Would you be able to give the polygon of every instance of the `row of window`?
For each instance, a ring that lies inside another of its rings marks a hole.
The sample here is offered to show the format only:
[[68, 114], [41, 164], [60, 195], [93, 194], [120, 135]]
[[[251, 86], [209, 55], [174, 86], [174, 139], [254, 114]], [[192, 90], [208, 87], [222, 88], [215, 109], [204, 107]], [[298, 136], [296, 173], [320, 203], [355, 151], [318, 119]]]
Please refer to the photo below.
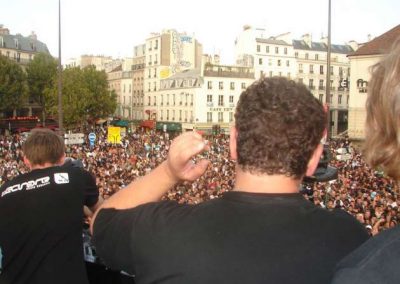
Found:
[[[226, 122], [224, 119], [224, 112], [219, 112], [217, 113], [218, 119], [217, 121], [221, 123]], [[209, 123], [214, 122], [213, 119], [213, 112], [207, 112], [207, 122]], [[232, 122], [234, 118], [233, 112], [229, 112], [228, 115], [229, 115], [229, 119], [228, 122]]]
[[[159, 113], [159, 120], [164, 121], [177, 121], [181, 121], [193, 123], [193, 111], [190, 111], [188, 114], [188, 111], [184, 110], [186, 111], [178, 110], [180, 111], [172, 110], [166, 110], [165, 113], [165, 117], [164, 114], [164, 110], [160, 110]], [[178, 116], [175, 115], [178, 114]]]
[[[319, 94], [319, 101], [323, 103], [325, 103], [325, 95], [323, 94]], [[338, 105], [341, 105], [343, 100], [342, 101], [343, 96], [341, 94], [339, 95], [338, 96], [338, 102], [337, 100]], [[330, 104], [334, 103], [333, 102], [333, 94], [331, 94], [330, 97]], [[349, 102], [349, 96], [346, 96], [347, 100], [347, 105]]]
[[154, 47], [153, 45], [153, 41], [150, 40], [148, 43], [148, 50], [150, 51], [154, 48], [156, 51], [158, 48], [158, 39], [157, 39], [155, 40], [154, 41]]
[[[338, 75], [341, 76], [345, 75], [345, 71], [343, 67], [339, 66], [338, 69]], [[326, 67], [323, 65], [319, 65], [319, 74], [324, 75], [324, 74]], [[314, 74], [314, 65], [312, 64], [309, 65], [309, 70], [308, 70], [310, 74]], [[299, 65], [299, 73], [304, 73], [304, 70], [303, 65], [301, 62]], [[330, 66], [330, 74], [333, 75], [334, 75], [334, 66]], [[349, 73], [349, 68], [347, 72]]]
[[[310, 58], [309, 53], [305, 53], [304, 55], [304, 59], [309, 60], [307, 59], [311, 59], [311, 56]], [[316, 61], [320, 60], [319, 55], [320, 54], [314, 54], [314, 60]], [[295, 52], [295, 58], [299, 58], [299, 52]], [[322, 58], [321, 59], [322, 61]]]
[[[274, 47], [275, 54], [280, 54], [280, 52], [282, 52], [283, 49], [283, 54], [287, 55], [288, 53], [288, 48], [286, 47], [281, 48], [277, 46]], [[265, 53], [270, 53], [270, 47], [271, 46], [267, 45], [265, 47]], [[261, 52], [261, 45], [257, 45], [257, 52]]]
[[[277, 66], [279, 67], [283, 66], [283, 60], [279, 59], [277, 61]], [[273, 65], [273, 61], [270, 57], [268, 60], [268, 65], [271, 66]], [[259, 58], [259, 65], [263, 65], [263, 58]], [[286, 60], [286, 67], [290, 67], [290, 61], [288, 60]]]
[[[218, 106], [224, 106], [224, 95], [218, 95]], [[207, 104], [213, 103], [213, 96], [212, 94], [208, 94], [207, 97]], [[234, 97], [233, 95], [229, 95], [229, 104], [233, 104], [234, 102]]]
[[151, 64], [157, 65], [158, 63], [158, 54], [154, 54], [154, 62], [152, 59], [152, 55], [149, 55], [148, 60], [148, 65], [153, 65]]
[[[178, 95], [172, 94], [172, 97], [171, 95], [172, 100], [171, 105], [173, 106], [178, 105], [183, 106], [193, 105], [193, 94], [187, 94], [182, 93]], [[166, 94], [165, 98], [166, 100], [165, 105], [168, 106], [170, 105], [170, 94]], [[160, 105], [164, 107], [164, 96], [162, 93], [160, 96]], [[157, 96], [153, 96], [153, 105], [157, 105]], [[152, 105], [151, 99], [151, 95], [147, 97], [148, 103], [148, 105]], [[177, 98], [179, 98], [179, 102], [177, 105], [176, 99]]]
[[[219, 90], [223, 90], [224, 88], [224, 83], [223, 81], [219, 81], [218, 84], [218, 88]], [[212, 81], [208, 81], [207, 84], [207, 89], [213, 89], [213, 83]], [[230, 82], [230, 90], [235, 90], [235, 82]], [[241, 84], [241, 88], [242, 90], [246, 89], [246, 83], [242, 82]]]

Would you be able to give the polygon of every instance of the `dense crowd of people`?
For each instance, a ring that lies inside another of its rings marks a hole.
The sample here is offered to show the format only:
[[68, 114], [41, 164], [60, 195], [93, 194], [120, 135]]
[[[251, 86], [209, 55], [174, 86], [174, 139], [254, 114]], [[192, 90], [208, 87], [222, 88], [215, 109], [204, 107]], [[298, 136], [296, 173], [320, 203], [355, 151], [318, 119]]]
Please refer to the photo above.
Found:
[[[331, 210], [335, 208], [341, 208], [354, 216], [369, 229], [371, 235], [375, 235], [382, 230], [396, 226], [400, 219], [400, 197], [396, 183], [378, 171], [372, 169], [365, 163], [361, 154], [346, 138], [329, 141], [331, 155], [330, 164], [338, 169], [338, 179], [327, 182], [317, 182], [304, 185], [302, 191], [305, 197], [318, 206]], [[101, 127], [96, 129], [97, 140], [94, 146], [90, 148], [89, 143], [67, 146], [67, 155], [74, 159], [82, 161], [83, 167], [92, 173], [96, 178], [96, 182], [100, 192], [104, 199], [124, 188], [127, 184], [149, 172], [165, 160], [172, 140], [176, 134], [140, 129], [127, 134], [122, 140], [120, 144], [111, 144], [107, 142], [106, 129]], [[229, 137], [225, 135], [207, 137], [211, 149], [204, 155], [197, 158], [208, 158], [211, 162], [209, 168], [204, 176], [193, 182], [184, 182], [168, 192], [163, 198], [181, 203], [196, 204], [211, 199], [217, 198], [224, 192], [231, 190], [234, 183], [234, 163], [229, 157]], [[21, 147], [26, 135], [16, 134], [11, 136], [0, 136], [0, 184], [28, 171], [23, 162]], [[338, 149], [345, 149], [346, 155], [339, 155], [344, 152]]]

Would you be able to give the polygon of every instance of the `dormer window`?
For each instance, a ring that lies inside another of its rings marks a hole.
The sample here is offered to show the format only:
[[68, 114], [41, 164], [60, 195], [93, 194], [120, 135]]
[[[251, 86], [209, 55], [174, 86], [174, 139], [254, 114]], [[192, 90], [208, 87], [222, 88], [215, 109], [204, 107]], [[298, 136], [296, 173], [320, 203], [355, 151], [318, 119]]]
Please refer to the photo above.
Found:
[[15, 47], [16, 48], [20, 47], [19, 46], [19, 44], [18, 39], [14, 39]]

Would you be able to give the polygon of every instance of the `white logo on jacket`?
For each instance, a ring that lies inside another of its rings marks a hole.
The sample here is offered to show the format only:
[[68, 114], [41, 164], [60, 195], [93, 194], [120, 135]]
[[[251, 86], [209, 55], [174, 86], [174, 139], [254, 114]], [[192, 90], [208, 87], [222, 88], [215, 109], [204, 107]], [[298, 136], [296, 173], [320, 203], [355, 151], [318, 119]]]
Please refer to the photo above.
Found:
[[1, 197], [2, 197], [10, 193], [22, 190], [24, 189], [28, 191], [29, 190], [30, 190], [42, 187], [47, 185], [50, 184], [50, 177], [48, 176], [40, 178], [39, 178], [35, 180], [31, 180], [20, 184], [16, 184], [12, 186], [7, 187], [5, 191], [2, 192]]
[[69, 183], [69, 177], [68, 173], [55, 173], [54, 175], [54, 179], [55, 183], [60, 184], [65, 184]]

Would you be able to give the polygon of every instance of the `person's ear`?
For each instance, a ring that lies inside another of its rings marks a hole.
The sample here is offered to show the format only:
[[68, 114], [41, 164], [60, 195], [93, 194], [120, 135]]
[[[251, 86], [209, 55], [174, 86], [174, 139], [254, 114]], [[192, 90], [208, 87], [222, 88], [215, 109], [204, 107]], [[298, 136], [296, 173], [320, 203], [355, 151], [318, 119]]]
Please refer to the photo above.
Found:
[[238, 136], [237, 130], [235, 126], [232, 126], [230, 130], [230, 139], [229, 143], [230, 149], [230, 156], [232, 160], [237, 160], [237, 134]]
[[23, 156], [23, 161], [26, 166], [30, 169], [32, 169], [32, 165], [30, 161], [25, 157], [27, 156]]
[[64, 164], [66, 156], [65, 153], [64, 153], [57, 163], [57, 165], [61, 166], [62, 165]]
[[319, 143], [317, 147], [314, 151], [308, 163], [307, 167], [306, 176], [313, 176], [314, 173], [317, 167], [321, 157], [323, 151], [323, 147], [322, 143]]

